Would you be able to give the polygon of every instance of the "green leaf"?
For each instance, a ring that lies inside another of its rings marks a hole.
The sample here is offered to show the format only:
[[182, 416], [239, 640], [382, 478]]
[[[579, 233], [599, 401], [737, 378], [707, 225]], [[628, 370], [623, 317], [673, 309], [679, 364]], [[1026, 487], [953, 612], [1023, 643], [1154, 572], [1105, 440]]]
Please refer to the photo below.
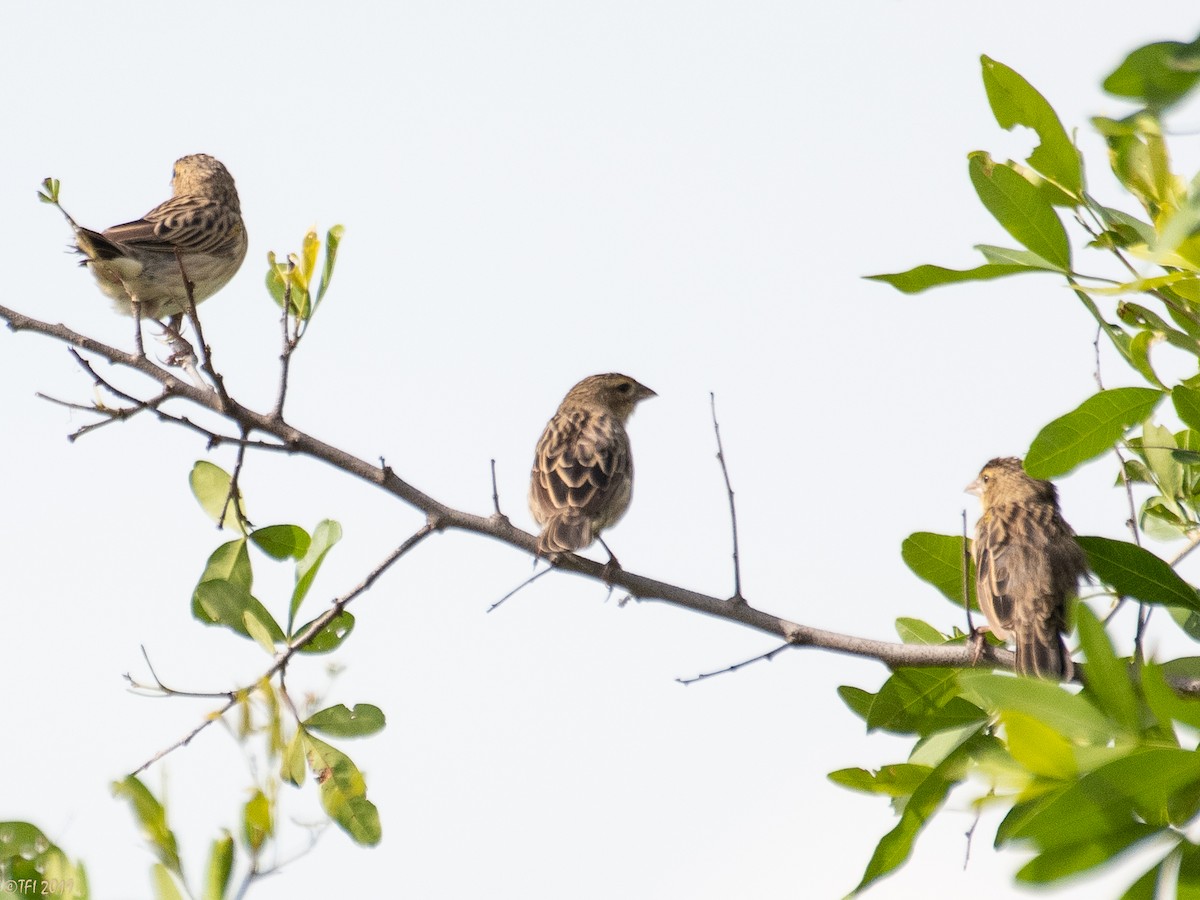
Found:
[[964, 540], [959, 536], [942, 535], [926, 532], [916, 532], [903, 541], [901, 548], [902, 559], [913, 573], [936, 588], [955, 605], [962, 606], [963, 566], [967, 567], [967, 589], [972, 609], [979, 609], [975, 596], [975, 568], [969, 552], [964, 554]]
[[1040, 270], [1058, 272], [1059, 268], [1031, 251], [1025, 250], [1018, 250], [990, 245], [980, 244], [974, 247], [982, 253], [988, 262], [997, 265], [1019, 265]]
[[1078, 769], [1071, 743], [1060, 733], [1034, 717], [1016, 710], [1005, 710], [1000, 714], [1005, 726], [1008, 750], [1015, 761], [1033, 774], [1057, 780], [1067, 780], [1076, 777]]
[[1045, 267], [1024, 265], [1004, 265], [988, 264], [967, 270], [955, 270], [927, 264], [899, 273], [864, 276], [866, 280], [885, 282], [905, 294], [916, 294], [933, 287], [963, 282], [984, 281], [1018, 274], [1045, 271]]
[[332, 278], [337, 255], [345, 230], [343, 225], [339, 224], [330, 228], [326, 236], [325, 262], [315, 304], [319, 305], [326, 293]]
[[232, 482], [231, 476], [219, 467], [201, 459], [194, 464], [189, 480], [192, 491], [205, 513], [223, 528], [240, 531], [244, 531], [242, 524], [246, 519], [243, 499], [239, 491], [232, 500], [230, 494]]
[[876, 695], [857, 687], [842, 685], [837, 690], [839, 696], [853, 713], [865, 721], [868, 717], [870, 709]]
[[204, 888], [202, 896], [203, 900], [225, 900], [225, 894], [230, 882], [235, 854], [235, 842], [228, 831], [224, 831], [222, 837], [214, 840], [211, 847], [208, 867], [206, 872]]
[[1140, 730], [1141, 718], [1139, 705], [1126, 662], [1116, 656], [1104, 627], [1087, 605], [1082, 603], [1077, 605], [1077, 623], [1081, 644], [1087, 659], [1086, 671], [1086, 690], [1094, 695], [1096, 706], [1104, 710], [1129, 733], [1135, 737]]
[[1111, 721], [1083, 697], [1072, 693], [1056, 683], [1027, 678], [1015, 678], [1010, 676], [978, 671], [962, 671], [957, 678], [964, 697], [988, 712], [1017, 711], [1039, 720], [1071, 741], [1089, 744], [1105, 744], [1115, 736]]
[[356, 704], [352, 711], [342, 704], [316, 712], [303, 723], [305, 727], [335, 737], [360, 737], [375, 733], [383, 729], [385, 724], [384, 714], [378, 707], [370, 704]]
[[281, 760], [280, 777], [284, 781], [298, 787], [304, 783], [305, 768], [304, 731], [300, 727], [286, 744]]
[[927, 734], [984, 720], [988, 717], [982, 710], [958, 695], [957, 670], [937, 668], [899, 668], [894, 671], [875, 697], [867, 718], [868, 730], [880, 729], [895, 733], [908, 733]]
[[1134, 50], [1103, 82], [1103, 89], [1116, 96], [1143, 101], [1149, 107], [1162, 110], [1180, 101], [1193, 89], [1200, 74], [1200, 39], [1187, 44], [1173, 41], [1155, 42]]
[[1182, 422], [1190, 428], [1200, 430], [1200, 389], [1184, 384], [1177, 384], [1171, 391], [1172, 401], [1177, 414]]
[[296, 582], [289, 609], [288, 625], [290, 629], [294, 622], [296, 612], [309, 590], [327, 553], [342, 537], [342, 527], [334, 520], [323, 520], [315, 527], [307, 552], [296, 564]]
[[929, 773], [905, 805], [898, 824], [879, 841], [860, 882], [852, 893], [861, 893], [874, 882], [898, 868], [910, 855], [916, 838], [927, 821], [933, 817], [952, 788], [961, 781], [971, 750], [978, 738], [973, 738], [965, 744]]
[[1083, 189], [1082, 170], [1078, 151], [1072, 144], [1055, 111], [1042, 95], [1014, 70], [986, 56], [981, 56], [983, 78], [989, 102], [999, 125], [1010, 132], [1017, 125], [1029, 127], [1037, 133], [1040, 143], [1027, 160], [1034, 169], [1076, 198], [1081, 197]]
[[1037, 856], [1018, 871], [1016, 877], [1017, 882], [1034, 883], [1046, 883], [1065, 878], [1110, 862], [1117, 856], [1138, 843], [1161, 833], [1161, 829], [1148, 825], [1134, 822], [1117, 831], [1103, 834], [1050, 850]]
[[366, 797], [366, 784], [359, 770], [345, 754], [305, 732], [301, 732], [304, 736], [307, 761], [319, 784], [322, 805], [325, 811], [357, 844], [372, 847], [381, 840], [381, 829], [377, 809]]
[[918, 619], [906, 617], [896, 619], [896, 630], [903, 643], [929, 645], [940, 645], [947, 642], [946, 637], [932, 625]]
[[1025, 458], [1025, 468], [1032, 477], [1044, 479], [1064, 474], [1079, 465], [1107, 451], [1133, 425], [1146, 419], [1163, 396], [1163, 392], [1148, 388], [1125, 387], [1101, 391], [1083, 402], [1078, 408], [1046, 425], [1035, 438]]
[[247, 637], [253, 637], [246, 626], [247, 614], [265, 629], [266, 636], [276, 644], [286, 641], [283, 631], [265, 607], [245, 589], [231, 582], [213, 580], [197, 585], [193, 597], [193, 617], [206, 624], [219, 624]]
[[249, 534], [250, 540], [271, 558], [278, 560], [303, 558], [310, 545], [311, 539], [305, 530], [295, 525], [275, 525], [256, 529]]
[[848, 768], [829, 773], [828, 778], [835, 783], [852, 790], [874, 794], [882, 794], [894, 797], [906, 797], [911, 795], [932, 771], [931, 767], [905, 764], [896, 764], [883, 767], [873, 773], [861, 768]]
[[253, 577], [245, 538], [241, 537], [220, 546], [211, 554], [199, 581], [228, 581], [248, 592], [252, 591]]
[[136, 776], [130, 775], [111, 785], [114, 796], [128, 801], [142, 831], [143, 837], [161, 864], [172, 873], [182, 876], [181, 866], [176, 839], [168, 825], [164, 808]]
[[268, 655], [275, 655], [275, 645], [269, 627], [258, 619], [256, 615], [248, 609], [242, 612], [242, 622], [246, 635], [256, 642]]
[[243, 813], [243, 837], [252, 854], [256, 855], [266, 841], [273, 833], [273, 821], [270, 802], [264, 793], [257, 789], [244, 806]]
[[155, 900], [184, 900], [184, 896], [181, 891], [175, 878], [167, 868], [160, 863], [157, 863], [151, 867], [151, 878]]
[[[353, 615], [343, 610], [328, 623], [310, 640], [299, 648], [298, 652], [308, 654], [320, 654], [329, 652], [340, 646], [353, 630], [355, 623], [355, 619]], [[295, 629], [294, 637], [305, 634], [310, 626], [320, 618], [319, 617]]]
[[1007, 165], [996, 163], [985, 152], [977, 151], [969, 154], [969, 172], [972, 183], [982, 203], [1011, 236], [1028, 249], [1063, 272], [1069, 272], [1071, 267], [1070, 247], [1065, 229], [1050, 203], [1034, 185]]
[[1102, 537], [1082, 536], [1077, 539], [1088, 558], [1090, 568], [1102, 581], [1110, 586], [1119, 594], [1145, 602], [1179, 607], [1200, 612], [1200, 600], [1195, 589], [1180, 577], [1166, 562], [1147, 550], [1132, 543]]

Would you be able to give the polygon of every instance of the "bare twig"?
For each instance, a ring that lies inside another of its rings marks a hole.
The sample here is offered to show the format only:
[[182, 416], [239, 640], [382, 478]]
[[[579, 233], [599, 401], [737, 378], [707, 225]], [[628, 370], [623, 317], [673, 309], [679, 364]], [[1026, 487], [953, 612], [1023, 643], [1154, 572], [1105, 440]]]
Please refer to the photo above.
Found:
[[690, 678], [675, 678], [676, 682], [684, 686], [724, 674], [733, 672], [759, 661], [771, 661], [777, 655], [794, 646], [792, 642], [786, 642], [767, 652], [739, 662], [718, 670], [699, 674]]
[[961, 584], [962, 594], [967, 624], [967, 635], [975, 635], [975, 630], [970, 602], [969, 580], [970, 557], [968, 547], [967, 516], [965, 507], [962, 511], [962, 558], [961, 565], [962, 575]]
[[494, 513], [498, 518], [503, 515], [501, 511], [499, 503], [496, 473], [496, 460], [492, 457], [490, 464], [492, 491], [492, 496]]
[[174, 252], [181, 277], [185, 286], [186, 308], [187, 316], [191, 323], [196, 336], [201, 370], [207, 374], [222, 404], [221, 409], [231, 401], [225, 389], [223, 377], [216, 371], [211, 358], [211, 349], [205, 339], [201, 323], [198, 316], [194, 296], [194, 285], [188, 276], [184, 264], [181, 250], [177, 247]]
[[241, 439], [237, 444], [237, 451], [235, 464], [225, 499], [217, 523], [218, 530], [223, 529], [227, 511], [232, 503], [234, 509], [234, 513], [243, 532], [250, 524], [246, 518], [244, 510], [240, 500], [240, 492], [239, 481], [244, 461], [246, 448], [247, 428], [242, 424], [241, 429]]
[[734, 574], [734, 593], [730, 601], [743, 604], [746, 602], [741, 590], [740, 562], [737, 521], [734, 494], [730, 480], [715, 409], [715, 393], [710, 392], [710, 404], [712, 420], [717, 446], [717, 458], [719, 462], [727, 491], [732, 529], [732, 554]]
[[551, 566], [532, 575], [488, 607], [486, 612], [490, 613], [506, 601], [529, 585], [538, 580], [543, 576], [554, 570]]

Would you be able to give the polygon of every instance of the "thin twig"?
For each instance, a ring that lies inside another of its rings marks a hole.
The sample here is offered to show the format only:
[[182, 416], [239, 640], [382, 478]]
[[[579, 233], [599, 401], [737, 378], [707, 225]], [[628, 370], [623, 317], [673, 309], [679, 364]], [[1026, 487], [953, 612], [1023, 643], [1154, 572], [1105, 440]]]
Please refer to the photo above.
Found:
[[967, 513], [965, 507], [962, 511], [962, 558], [961, 567], [962, 573], [961, 588], [967, 624], [967, 634], [973, 636], [975, 632], [969, 594], [969, 578], [970, 556], [968, 548]]
[[506, 601], [526, 587], [550, 572], [554, 570], [551, 566], [534, 574], [506, 594], [487, 608], [486, 612], [490, 613]]
[[129, 684], [131, 691], [139, 692], [140, 696], [164, 697], [171, 696], [210, 699], [235, 699], [236, 691], [221, 691], [203, 692], [182, 690], [168, 687], [160, 678], [150, 660], [144, 645], [140, 645], [141, 653], [154, 681], [154, 685], [148, 685], [135, 680], [130, 673], [124, 673], [123, 677]]
[[759, 661], [771, 661], [775, 656], [796, 645], [790, 642], [786, 642], [767, 652], [731, 665], [722, 669], [700, 674], [691, 678], [675, 678], [676, 682], [685, 686], [724, 674], [733, 672]]
[[733, 547], [732, 554], [734, 574], [734, 593], [730, 600], [737, 603], [746, 603], [742, 593], [740, 570], [740, 560], [736, 511], [733, 491], [730, 480], [715, 409], [715, 393], [710, 392], [710, 405], [713, 425], [717, 446], [717, 455], [727, 491], [732, 529], [732, 541]]
[[[285, 282], [285, 287], [281, 313], [282, 348], [280, 356], [280, 376], [276, 402], [272, 415], [282, 422], [284, 406], [289, 384], [290, 370], [290, 360], [298, 342], [298, 335], [294, 339], [289, 332], [289, 327], [291, 304], [291, 283], [290, 279]], [[295, 265], [289, 261], [289, 273]], [[297, 332], [300, 327], [297, 322]]]
[[241, 425], [241, 440], [237, 445], [236, 461], [224, 502], [218, 520], [217, 526], [218, 530], [223, 529], [227, 511], [232, 503], [235, 516], [243, 532], [251, 523], [246, 519], [244, 509], [240, 500], [240, 493], [239, 480], [245, 458], [247, 431], [246, 427]]
[[493, 506], [495, 515], [499, 517], [503, 515], [500, 508], [499, 502], [496, 473], [496, 461], [493, 457], [490, 461]]

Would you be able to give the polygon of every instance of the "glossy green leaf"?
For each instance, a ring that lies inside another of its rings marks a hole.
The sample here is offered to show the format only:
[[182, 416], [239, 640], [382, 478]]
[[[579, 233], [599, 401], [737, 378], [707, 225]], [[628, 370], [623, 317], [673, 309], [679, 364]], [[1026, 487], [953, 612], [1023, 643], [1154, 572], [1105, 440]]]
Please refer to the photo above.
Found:
[[1200, 39], [1189, 43], [1170, 41], [1154, 42], [1132, 51], [1125, 59], [1103, 82], [1103, 89], [1115, 96], [1138, 100], [1153, 108], [1164, 109], [1183, 99], [1195, 86], [1200, 74]]
[[1115, 736], [1111, 721], [1083, 697], [1051, 682], [978, 671], [961, 671], [958, 680], [963, 696], [988, 712], [1011, 710], [1020, 712], [1039, 720], [1072, 742], [1103, 744]]
[[1150, 603], [1177, 606], [1200, 612], [1200, 601], [1195, 590], [1164, 561], [1149, 551], [1132, 543], [1102, 537], [1082, 536], [1077, 539], [1088, 558], [1090, 568], [1098, 577], [1121, 595]]
[[901, 548], [902, 559], [913, 573], [936, 588], [955, 605], [962, 606], [963, 566], [967, 567], [966, 583], [972, 609], [978, 609], [975, 593], [975, 568], [969, 553], [964, 553], [964, 542], [961, 536], [942, 535], [925, 532], [916, 532], [903, 541]]
[[1077, 606], [1076, 616], [1081, 645], [1087, 660], [1085, 672], [1087, 691], [1095, 697], [1095, 703], [1132, 735], [1136, 735], [1142, 725], [1139, 704], [1131, 679], [1127, 662], [1117, 657], [1104, 627], [1089, 607], [1082, 603]]
[[1133, 425], [1146, 419], [1164, 395], [1161, 391], [1148, 388], [1125, 387], [1101, 391], [1083, 402], [1078, 408], [1046, 425], [1034, 439], [1025, 458], [1025, 468], [1032, 477], [1046, 479], [1067, 473], [1080, 464], [1104, 453]]
[[1081, 197], [1083, 189], [1081, 164], [1078, 152], [1071, 142], [1056, 113], [1046, 99], [1019, 74], [1005, 65], [986, 56], [981, 56], [983, 78], [989, 102], [999, 125], [1008, 131], [1019, 125], [1029, 127], [1037, 133], [1040, 143], [1028, 158], [1029, 164], [1040, 173], [1074, 196]]
[[306, 554], [311, 542], [309, 535], [304, 529], [294, 525], [276, 525], [255, 529], [249, 534], [250, 540], [271, 558], [281, 560], [289, 558], [300, 559]]
[[314, 529], [307, 552], [296, 564], [296, 582], [289, 609], [288, 625], [290, 630], [299, 607], [309, 590], [327, 553], [342, 537], [342, 527], [334, 520], [322, 520]]
[[1045, 271], [1042, 266], [988, 264], [965, 270], [954, 270], [934, 265], [926, 264], [898, 273], [864, 276], [866, 280], [885, 282], [905, 294], [915, 294], [934, 287], [964, 282], [991, 280], [1012, 275]]
[[303, 723], [306, 728], [336, 737], [359, 737], [376, 733], [385, 727], [385, 716], [378, 707], [370, 704], [356, 704], [352, 710], [341, 704], [316, 712]]
[[1070, 247], [1066, 232], [1055, 210], [1034, 185], [1007, 165], [994, 162], [985, 152], [977, 151], [969, 155], [969, 175], [981, 202], [1008, 233], [1022, 245], [1063, 272], [1070, 272], [1071, 262]]
[[212, 841], [202, 896], [203, 900], [225, 900], [228, 887], [230, 882], [235, 855], [235, 842], [229, 832], [225, 830], [222, 837]]
[[110, 785], [114, 796], [128, 801], [145, 840], [161, 864], [172, 873], [181, 874], [181, 865], [175, 835], [168, 826], [164, 808], [136, 776], [130, 775]]
[[[355, 619], [353, 615], [343, 610], [327, 624], [310, 640], [301, 647], [298, 652], [308, 654], [318, 654], [330, 652], [340, 646], [353, 630], [355, 623]], [[297, 636], [305, 634], [316, 620], [316, 618], [296, 629], [294, 633]]]
[[[189, 478], [190, 486], [194, 495], [204, 511], [213, 521], [228, 529], [240, 531], [245, 517], [245, 507], [240, 491], [232, 499], [230, 495], [232, 481], [231, 476], [218, 466], [204, 460], [195, 462]], [[238, 513], [240, 509], [241, 515], [240, 520]]]
[[874, 772], [859, 768], [848, 768], [829, 773], [828, 778], [835, 783], [849, 789], [872, 794], [881, 794], [894, 797], [908, 797], [916, 790], [933, 770], [927, 766], [903, 764], [885, 766]]
[[247, 637], [252, 637], [245, 624], [247, 612], [265, 629], [266, 635], [275, 643], [285, 642], [283, 631], [263, 605], [247, 591], [232, 582], [220, 581], [208, 581], [197, 585], [193, 597], [193, 616], [204, 624], [219, 624]]
[[359, 770], [346, 755], [306, 732], [302, 732], [309, 766], [320, 786], [321, 803], [325, 811], [357, 844], [371, 847], [381, 841], [381, 828], [377, 809], [366, 797], [366, 784]]

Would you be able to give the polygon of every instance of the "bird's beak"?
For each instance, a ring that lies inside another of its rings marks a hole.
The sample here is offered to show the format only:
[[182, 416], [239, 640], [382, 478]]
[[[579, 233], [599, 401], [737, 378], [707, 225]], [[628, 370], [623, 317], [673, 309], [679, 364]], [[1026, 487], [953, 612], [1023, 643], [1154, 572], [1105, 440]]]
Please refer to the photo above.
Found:
[[658, 396], [655, 391], [643, 385], [639, 384], [638, 387], [638, 395], [636, 399], [638, 401]]
[[972, 494], [978, 497], [982, 497], [983, 489], [983, 484], [981, 479], [977, 478], [966, 486], [964, 490], [967, 493]]

